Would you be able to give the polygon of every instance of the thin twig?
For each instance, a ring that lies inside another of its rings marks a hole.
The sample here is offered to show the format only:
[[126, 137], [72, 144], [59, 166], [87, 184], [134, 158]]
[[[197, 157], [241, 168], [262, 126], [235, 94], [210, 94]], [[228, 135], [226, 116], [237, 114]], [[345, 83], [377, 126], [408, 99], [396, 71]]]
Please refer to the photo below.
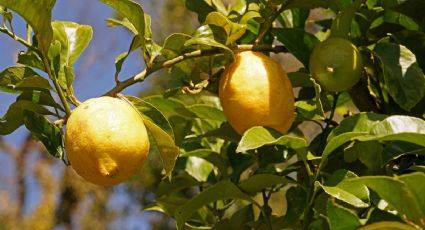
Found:
[[25, 40], [17, 36], [7, 28], [0, 27], [0, 32], [1, 32], [7, 35], [13, 39], [17, 41], [29, 49], [34, 51], [38, 53], [36, 54], [40, 54], [40, 52], [32, 46], [33, 45], [29, 43]]

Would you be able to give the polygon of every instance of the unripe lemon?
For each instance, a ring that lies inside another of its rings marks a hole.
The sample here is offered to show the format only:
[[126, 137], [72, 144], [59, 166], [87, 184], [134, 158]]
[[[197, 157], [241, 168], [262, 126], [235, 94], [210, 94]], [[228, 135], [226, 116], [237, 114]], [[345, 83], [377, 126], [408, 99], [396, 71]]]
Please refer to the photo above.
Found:
[[243, 134], [248, 129], [255, 126], [263, 126], [270, 127], [284, 133], [288, 131], [294, 119], [294, 96], [291, 84], [286, 73], [278, 63], [274, 61], [269, 57], [259, 52], [245, 51], [236, 54], [235, 61], [226, 68], [221, 77], [219, 85], [219, 97], [224, 113], [230, 124], [239, 134]]
[[65, 147], [67, 155], [72, 167], [81, 177], [94, 184], [107, 186], [116, 184], [125, 180], [136, 172], [142, 165], [147, 157], [149, 150], [149, 141], [147, 131], [140, 115], [128, 102], [117, 98], [107, 97], [100, 97], [87, 100], [76, 108], [71, 114], [67, 122], [65, 140]]
[[310, 57], [310, 71], [312, 75], [324, 89], [333, 92], [345, 91], [349, 89], [359, 81], [363, 67], [362, 57], [358, 49], [350, 41], [340, 38], [330, 38], [316, 45]]

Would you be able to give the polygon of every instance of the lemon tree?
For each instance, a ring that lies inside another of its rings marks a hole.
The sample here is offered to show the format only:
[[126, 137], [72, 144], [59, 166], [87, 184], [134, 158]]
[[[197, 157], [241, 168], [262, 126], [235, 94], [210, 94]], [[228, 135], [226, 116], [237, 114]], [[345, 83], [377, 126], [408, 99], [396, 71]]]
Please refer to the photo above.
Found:
[[[422, 0], [388, 1], [364, 0], [314, 0], [233, 1], [187, 0], [183, 2], [187, 9], [194, 12], [199, 23], [191, 33], [173, 33], [160, 40], [151, 35], [159, 23], [138, 2], [130, 0], [98, 0], [115, 11], [119, 17], [107, 19], [109, 26], [123, 26], [134, 36], [128, 48], [115, 58], [115, 71], [109, 79], [116, 85], [81, 104], [74, 92], [74, 64], [89, 44], [93, 35], [93, 27], [73, 22], [52, 20], [55, 1], [0, 0], [0, 13], [3, 19], [0, 31], [25, 47], [18, 55], [17, 64], [0, 71], [0, 91], [16, 95], [16, 99], [0, 119], [0, 135], [8, 135], [23, 126], [46, 147], [51, 156], [60, 159], [90, 183], [106, 187], [141, 179], [140, 168], [153, 166], [148, 158], [156, 156], [162, 160], [162, 168], [155, 174], [157, 182], [145, 210], [163, 213], [174, 220], [178, 229], [425, 229], [424, 171], [425, 125], [424, 18], [420, 11], [425, 6]], [[119, 94], [128, 87], [161, 75], [166, 79], [160, 94], [139, 97]], [[146, 68], [133, 76], [122, 76], [121, 70], [132, 52], [140, 52]], [[15, 33], [12, 26], [17, 16], [29, 24], [27, 38]], [[295, 68], [287, 63], [298, 63]]]

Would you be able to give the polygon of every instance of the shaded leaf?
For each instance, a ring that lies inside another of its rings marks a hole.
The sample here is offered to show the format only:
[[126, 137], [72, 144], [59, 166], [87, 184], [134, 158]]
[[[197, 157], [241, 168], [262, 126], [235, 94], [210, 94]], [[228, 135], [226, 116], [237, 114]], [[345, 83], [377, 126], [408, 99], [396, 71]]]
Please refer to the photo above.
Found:
[[351, 25], [355, 14], [362, 2], [359, 0], [355, 0], [355, 1], [338, 13], [336, 17], [332, 22], [331, 31], [331, 35], [329, 36], [336, 37], [340, 37], [346, 39], [350, 38], [349, 37], [349, 33], [351, 30]]
[[277, 28], [272, 30], [272, 34], [276, 36], [277, 40], [284, 44], [287, 49], [307, 68], [309, 67], [309, 61], [311, 53], [315, 46], [320, 41], [313, 35], [304, 31], [304, 29], [294, 28]]
[[6, 135], [11, 133], [24, 124], [24, 120], [23, 113], [26, 110], [32, 111], [40, 114], [47, 115], [52, 115], [52, 113], [48, 110], [42, 106], [31, 101], [22, 100], [18, 100], [9, 106], [8, 110], [4, 116], [0, 118], [0, 135]]
[[386, 87], [388, 92], [398, 105], [402, 108], [408, 111], [416, 105], [425, 95], [425, 88], [422, 86], [425, 85], [425, 76], [423, 72], [419, 67], [415, 55], [408, 49], [404, 46], [392, 43], [378, 43], [373, 50], [380, 61], [383, 72]]
[[156, 193], [157, 197], [160, 197], [165, 195], [167, 197], [172, 193], [183, 189], [188, 188], [199, 185], [199, 182], [197, 181], [192, 177], [186, 174], [182, 174], [171, 177], [171, 180], [162, 180], [159, 184], [157, 188]]
[[380, 221], [382, 222], [378, 222], [367, 225], [360, 228], [357, 229], [359, 230], [416, 230], [417, 228], [411, 226], [404, 223], [392, 221]]
[[351, 180], [363, 183], [374, 191], [383, 199], [402, 215], [406, 215], [408, 219], [419, 224], [425, 215], [425, 199], [422, 197], [425, 192], [425, 186], [423, 182], [425, 179], [425, 174], [419, 172], [403, 175], [398, 177], [376, 176], [366, 176], [354, 179]]
[[[42, 88], [51, 89], [49, 84], [46, 79], [40, 80], [41, 77], [34, 71], [30, 68], [26, 67], [9, 67], [0, 72], [0, 91], [3, 91], [17, 93], [21, 90], [16, 89], [20, 84], [22, 88], [26, 88], [31, 89], [31, 83], [41, 84]], [[24, 83], [25, 79], [32, 77], [28, 82]], [[37, 83], [37, 78], [42, 83]], [[35, 88], [41, 88], [39, 87], [32, 87]], [[36, 77], [36, 79], [33, 78]], [[46, 84], [47, 81], [47, 86]]]
[[198, 118], [212, 120], [223, 122], [227, 120], [222, 110], [216, 108], [212, 106], [201, 104], [197, 104], [193, 105], [187, 106], [187, 109], [196, 115]]
[[293, 224], [297, 222], [303, 213], [306, 205], [307, 205], [307, 195], [304, 189], [300, 187], [290, 187], [286, 192], [287, 210], [285, 215], [283, 218], [283, 223], [286, 228], [286, 226], [290, 226]]
[[186, 203], [177, 208], [175, 212], [174, 216], [177, 222], [178, 229], [182, 229], [186, 221], [188, 221], [195, 212], [203, 206], [215, 201], [227, 199], [241, 199], [251, 201], [253, 200], [248, 196], [239, 190], [236, 185], [226, 180], [224, 180], [217, 183], [196, 196]]
[[42, 142], [50, 154], [54, 157], [59, 158], [63, 158], [63, 145], [62, 147], [63, 139], [62, 132], [58, 127], [54, 125], [48, 120], [43, 116], [32, 111], [28, 110], [24, 110], [23, 114], [24, 116], [24, 123], [26, 128], [30, 131], [32, 135]]
[[330, 229], [333, 230], [347, 230], [356, 229], [361, 226], [361, 223], [359, 219], [355, 213], [348, 209], [342, 207], [342, 206], [338, 205], [330, 200], [328, 201], [327, 210], [327, 214], [329, 221]]
[[279, 176], [270, 174], [255, 174], [247, 179], [242, 181], [238, 184], [238, 187], [245, 192], [252, 195], [263, 190], [263, 189], [272, 187], [276, 186], [280, 184], [292, 184], [297, 183], [284, 177]]

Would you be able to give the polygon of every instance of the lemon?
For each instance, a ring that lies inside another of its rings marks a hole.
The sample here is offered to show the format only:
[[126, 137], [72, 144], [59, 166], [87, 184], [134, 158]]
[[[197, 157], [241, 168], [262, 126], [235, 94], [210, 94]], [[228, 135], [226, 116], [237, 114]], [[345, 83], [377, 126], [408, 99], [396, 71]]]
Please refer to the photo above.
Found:
[[76, 108], [71, 114], [67, 122], [65, 138], [65, 149], [72, 168], [83, 178], [92, 183], [99, 185], [107, 186], [117, 184], [125, 180], [136, 172], [143, 164], [147, 157], [149, 150], [149, 143], [147, 131], [140, 115], [128, 102], [117, 98], [107, 97], [100, 97], [87, 100]]
[[245, 51], [236, 54], [235, 61], [226, 68], [221, 77], [219, 85], [219, 96], [223, 111], [230, 124], [239, 134], [243, 134], [248, 129], [255, 126], [262, 126], [269, 127], [284, 133], [288, 131], [294, 119], [294, 96], [291, 84], [286, 73], [279, 64], [267, 56], [259, 52]]
[[312, 75], [324, 89], [333, 92], [345, 91], [349, 89], [359, 81], [363, 67], [362, 57], [358, 49], [349, 41], [345, 39], [334, 37], [336, 38], [330, 38], [315, 46], [310, 57], [310, 71]]

